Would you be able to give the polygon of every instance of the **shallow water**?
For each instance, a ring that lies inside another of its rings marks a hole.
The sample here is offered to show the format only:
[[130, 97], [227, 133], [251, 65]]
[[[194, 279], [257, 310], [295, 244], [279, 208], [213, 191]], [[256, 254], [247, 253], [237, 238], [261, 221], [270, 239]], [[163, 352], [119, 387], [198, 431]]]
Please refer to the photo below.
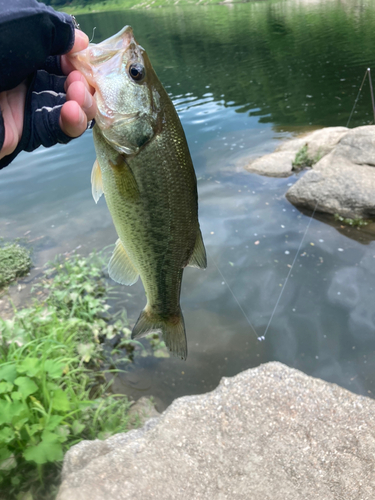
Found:
[[[374, 61], [375, 3], [366, 0], [330, 1], [285, 0], [207, 7], [201, 6], [83, 15], [77, 20], [89, 35], [96, 26], [94, 43], [110, 36], [126, 24], [132, 25], [138, 41], [145, 47], [158, 74], [175, 103], [185, 130], [198, 178], [201, 226], [209, 257], [209, 267], [205, 272], [188, 268], [184, 275], [181, 301], [187, 327], [189, 356], [185, 363], [175, 358], [140, 358], [124, 376], [118, 378], [114, 388], [136, 397], [153, 394], [161, 410], [176, 397], [214, 389], [221, 378], [271, 360], [276, 360], [369, 397], [375, 395], [375, 248], [373, 228], [355, 229], [342, 227], [327, 217], [301, 213], [285, 200], [285, 191], [299, 178], [271, 179], [248, 173], [242, 168], [248, 159], [273, 150], [282, 140], [304, 131], [326, 126], [346, 125], [365, 70]], [[116, 235], [104, 199], [96, 206], [91, 197], [90, 174], [95, 155], [91, 131], [68, 145], [21, 155], [7, 168], [0, 172], [0, 235], [7, 238], [27, 236], [35, 246], [34, 261], [38, 268], [57, 254], [79, 247], [86, 254], [116, 241]], [[145, 302], [142, 284], [138, 283], [131, 288], [117, 287], [123, 297], [116, 307], [126, 306], [130, 320], [134, 322]], [[366, 82], [350, 123], [350, 127], [371, 123], [372, 115], [369, 88]], [[304, 239], [291, 272], [291, 267], [304, 235]], [[269, 325], [265, 340], [258, 341]], [[251, 323], [252, 328], [241, 311], [239, 303]]]

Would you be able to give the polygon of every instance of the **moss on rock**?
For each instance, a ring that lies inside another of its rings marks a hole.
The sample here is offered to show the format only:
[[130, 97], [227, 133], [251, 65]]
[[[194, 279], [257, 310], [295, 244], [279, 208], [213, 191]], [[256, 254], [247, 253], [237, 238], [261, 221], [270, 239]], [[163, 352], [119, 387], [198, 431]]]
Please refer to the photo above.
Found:
[[299, 170], [308, 167], [310, 168], [322, 158], [322, 154], [318, 153], [316, 156], [312, 157], [309, 154], [308, 148], [308, 144], [305, 144], [296, 154], [294, 161], [292, 162], [293, 170]]
[[32, 264], [29, 250], [17, 244], [7, 244], [0, 248], [0, 290], [12, 282], [17, 278], [21, 277], [28, 273]]

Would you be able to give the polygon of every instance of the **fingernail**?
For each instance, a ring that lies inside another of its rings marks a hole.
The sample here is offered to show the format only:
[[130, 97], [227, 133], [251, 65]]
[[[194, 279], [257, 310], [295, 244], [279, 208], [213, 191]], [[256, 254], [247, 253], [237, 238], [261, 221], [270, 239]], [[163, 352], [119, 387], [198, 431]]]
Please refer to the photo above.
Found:
[[81, 110], [80, 117], [79, 126], [81, 126], [85, 121], [86, 117], [85, 113]]
[[83, 31], [76, 29], [75, 32], [75, 40], [80, 39], [84, 41], [88, 44], [89, 43], [89, 39], [88, 37]]
[[85, 90], [85, 96], [83, 106], [84, 108], [88, 109], [92, 106], [93, 102], [93, 100], [91, 94], [87, 91], [89, 90]]

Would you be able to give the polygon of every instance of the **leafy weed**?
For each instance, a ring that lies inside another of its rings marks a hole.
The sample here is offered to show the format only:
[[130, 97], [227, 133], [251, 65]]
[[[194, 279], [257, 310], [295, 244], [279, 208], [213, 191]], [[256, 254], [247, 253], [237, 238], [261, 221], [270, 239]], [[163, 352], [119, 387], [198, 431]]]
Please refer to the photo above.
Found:
[[102, 343], [104, 338], [122, 334], [129, 331], [120, 320], [110, 325], [107, 303], [108, 292], [103, 273], [103, 256], [93, 254], [86, 259], [77, 255], [67, 258], [60, 258], [50, 265], [43, 280], [35, 289], [44, 299], [34, 303], [33, 307], [15, 310], [13, 319], [0, 320], [0, 500], [49, 500], [54, 498], [58, 485], [63, 455], [70, 447], [83, 439], [103, 439], [115, 433], [125, 431], [129, 428], [127, 414], [130, 404], [125, 396], [108, 394], [108, 386], [102, 369], [104, 362]]

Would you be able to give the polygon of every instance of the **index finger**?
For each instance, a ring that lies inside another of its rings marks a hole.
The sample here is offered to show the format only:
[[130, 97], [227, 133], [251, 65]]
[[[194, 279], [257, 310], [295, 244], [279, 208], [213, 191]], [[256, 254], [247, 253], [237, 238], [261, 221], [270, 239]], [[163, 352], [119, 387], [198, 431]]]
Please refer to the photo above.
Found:
[[74, 44], [72, 48], [68, 53], [69, 54], [77, 52], [83, 50], [87, 47], [89, 43], [89, 39], [87, 35], [82, 31], [78, 29], [75, 29], [75, 39]]
[[74, 44], [71, 50], [65, 55], [61, 55], [61, 68], [65, 75], [67, 75], [75, 69], [68, 59], [67, 55], [83, 50], [87, 47], [89, 43], [89, 39], [87, 35], [81, 30], [75, 29], [75, 39]]

